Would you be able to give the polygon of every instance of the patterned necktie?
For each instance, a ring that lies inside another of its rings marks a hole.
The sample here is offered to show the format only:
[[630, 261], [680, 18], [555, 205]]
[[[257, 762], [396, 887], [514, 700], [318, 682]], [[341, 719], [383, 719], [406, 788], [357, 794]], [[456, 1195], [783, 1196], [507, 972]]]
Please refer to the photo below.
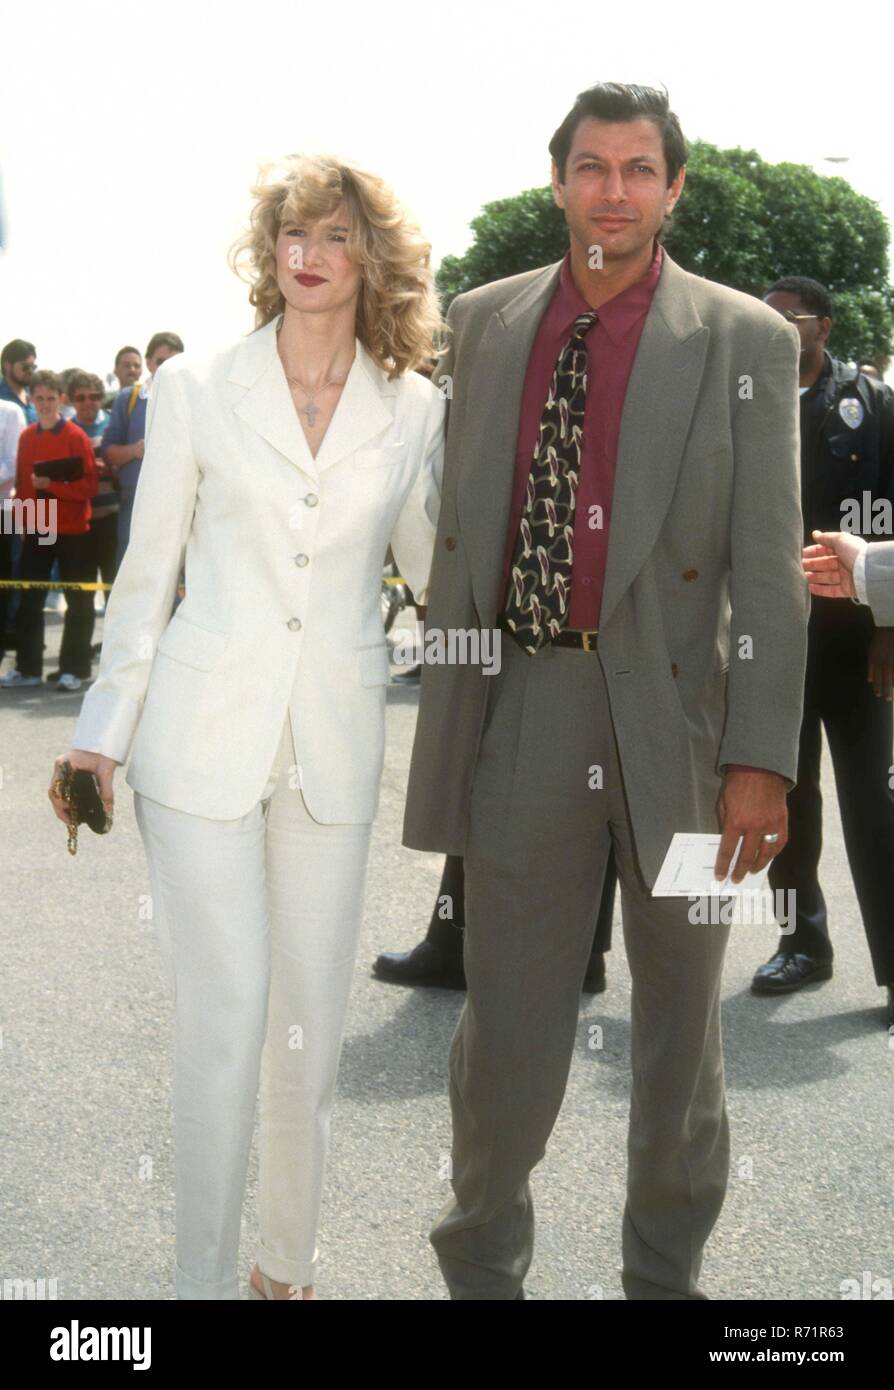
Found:
[[587, 354], [584, 337], [599, 317], [593, 310], [576, 318], [571, 337], [559, 355], [541, 419], [538, 439], [534, 452], [511, 567], [504, 616], [515, 640], [528, 652], [533, 654], [567, 625], [571, 588], [574, 520], [587, 386]]

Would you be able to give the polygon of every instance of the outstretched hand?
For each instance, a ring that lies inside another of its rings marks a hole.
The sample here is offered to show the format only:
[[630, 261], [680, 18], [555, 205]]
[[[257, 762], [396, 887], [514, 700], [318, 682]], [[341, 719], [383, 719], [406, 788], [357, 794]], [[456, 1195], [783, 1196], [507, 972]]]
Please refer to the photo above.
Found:
[[824, 532], [813, 530], [812, 535], [816, 544], [804, 548], [802, 554], [802, 564], [811, 594], [829, 598], [857, 598], [852, 573], [859, 552], [868, 545], [862, 538], [841, 532]]

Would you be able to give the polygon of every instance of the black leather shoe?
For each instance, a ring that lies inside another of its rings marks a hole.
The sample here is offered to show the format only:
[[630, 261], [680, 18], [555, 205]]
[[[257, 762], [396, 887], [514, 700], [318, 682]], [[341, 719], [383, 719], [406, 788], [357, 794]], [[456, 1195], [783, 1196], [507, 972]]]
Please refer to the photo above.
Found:
[[592, 952], [582, 986], [582, 993], [593, 994], [604, 992], [606, 988], [606, 973], [604, 952]]
[[752, 981], [751, 990], [757, 994], [780, 994], [796, 991], [806, 985], [831, 979], [833, 972], [832, 960], [813, 957], [805, 953], [780, 951], [756, 971]]
[[[450, 951], [425, 939], [407, 953], [383, 952], [374, 960], [373, 971], [376, 977], [387, 982], [413, 986], [428, 986], [459, 989], [467, 988], [461, 952]], [[592, 953], [582, 988], [583, 993], [600, 993], [606, 990], [606, 973], [603, 953]]]
[[461, 951], [448, 950], [425, 939], [408, 952], [399, 953], [389, 952], [380, 954], [374, 962], [373, 971], [378, 978], [390, 982], [415, 986], [434, 986], [446, 988], [466, 989], [466, 982]]

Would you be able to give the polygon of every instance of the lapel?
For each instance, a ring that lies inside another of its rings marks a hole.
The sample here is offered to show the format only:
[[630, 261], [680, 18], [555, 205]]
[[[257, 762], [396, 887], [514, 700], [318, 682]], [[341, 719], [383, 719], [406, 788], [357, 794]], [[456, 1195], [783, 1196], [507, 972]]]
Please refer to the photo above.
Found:
[[336, 408], [316, 457], [311, 455], [276, 347], [277, 318], [242, 340], [238, 346], [228, 380], [248, 389], [233, 407], [235, 413], [297, 467], [316, 482], [323, 471], [383, 432], [393, 422], [393, 406], [389, 409], [389, 398], [397, 395], [397, 381], [388, 382], [387, 375], [366, 352], [359, 339], [355, 339], [355, 356]]
[[[705, 362], [709, 332], [698, 316], [685, 272], [665, 253], [664, 265], [640, 339], [622, 410], [600, 627], [604, 626], [655, 544], [672, 497]], [[456, 493], [460, 526], [466, 540], [472, 586], [479, 617], [484, 625], [495, 623], [501, 588], [503, 550], [509, 520], [520, 406], [527, 364], [537, 327], [558, 282], [561, 261], [545, 269], [488, 320], [469, 377], [477, 385], [467, 413], [468, 444], [463, 440], [464, 463]]]
[[705, 364], [710, 332], [697, 313], [689, 285], [690, 276], [665, 253], [664, 263], [636, 353], [623, 405], [609, 527], [609, 540], [599, 627], [604, 627], [656, 543], [673, 494]]
[[465, 540], [475, 604], [483, 626], [495, 625], [501, 585], [503, 553], [510, 510], [521, 399], [528, 359], [538, 324], [556, 287], [561, 269], [561, 260], [534, 277], [504, 308], [494, 311], [486, 325], [468, 379], [475, 384], [466, 414], [468, 439], [462, 442], [464, 461], [457, 489], [457, 508], [460, 527]]

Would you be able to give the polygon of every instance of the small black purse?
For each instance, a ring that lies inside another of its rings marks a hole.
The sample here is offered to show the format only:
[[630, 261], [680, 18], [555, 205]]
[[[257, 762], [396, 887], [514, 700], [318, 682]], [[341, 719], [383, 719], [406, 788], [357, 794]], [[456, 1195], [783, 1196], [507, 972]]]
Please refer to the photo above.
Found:
[[69, 761], [65, 760], [61, 764], [56, 780], [56, 790], [68, 807], [70, 816], [68, 824], [68, 849], [71, 854], [77, 853], [77, 834], [79, 824], [84, 823], [96, 834], [105, 834], [112, 828], [113, 818], [106, 810], [102, 801], [98, 779], [95, 774], [85, 769], [73, 769]]

